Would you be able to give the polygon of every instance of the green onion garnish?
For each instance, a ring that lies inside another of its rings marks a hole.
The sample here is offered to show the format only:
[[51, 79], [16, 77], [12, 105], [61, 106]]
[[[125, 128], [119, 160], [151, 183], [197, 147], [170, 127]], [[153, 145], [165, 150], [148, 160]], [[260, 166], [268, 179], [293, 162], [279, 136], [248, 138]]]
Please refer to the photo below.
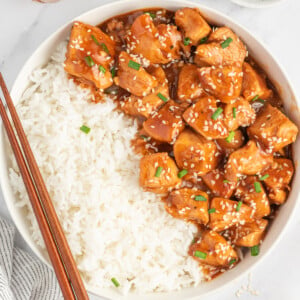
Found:
[[185, 169], [182, 169], [182, 170], [178, 172], [178, 177], [181, 178], [187, 174], [189, 172]]
[[140, 137], [146, 141], [148, 140], [148, 137], [144, 135], [140, 135]]
[[229, 183], [229, 180], [225, 179], [224, 181], [223, 179], [223, 183]]
[[116, 70], [115, 67], [112, 67], [110, 71], [111, 71], [111, 75], [113, 79], [114, 78], [116, 74]]
[[156, 16], [156, 14], [151, 12], [145, 12], [145, 14], [148, 14], [153, 20]]
[[83, 124], [80, 128], [80, 130], [87, 134], [89, 133], [91, 129], [88, 127], [84, 125]]
[[204, 259], [207, 257], [207, 254], [201, 251], [195, 251], [194, 254], [194, 256], [199, 258]]
[[194, 199], [194, 200], [199, 201], [207, 201], [207, 200], [204, 196], [200, 195], [196, 195]]
[[251, 247], [251, 256], [257, 256], [259, 253], [259, 245], [254, 245], [256, 246]]
[[84, 59], [87, 65], [90, 67], [94, 66], [95, 64], [91, 56], [86, 56]]
[[223, 49], [228, 47], [233, 40], [233, 39], [229, 37], [230, 38], [227, 38], [223, 43], [222, 41], [221, 46]]
[[174, 45], [172, 45], [171, 44], [170, 49], [173, 49], [174, 47]]
[[107, 46], [103, 43], [100, 44], [100, 45], [104, 51], [108, 54], [110, 54], [108, 49]]
[[200, 40], [200, 44], [202, 44], [206, 42], [208, 38], [209, 37], [205, 37]]
[[138, 70], [140, 69], [140, 64], [134, 61], [130, 60], [129, 61], [128, 66], [133, 69]]
[[235, 133], [234, 131], [230, 131], [230, 132], [227, 138], [226, 139], [227, 142], [230, 143], [231, 143], [234, 137]]
[[111, 278], [112, 283], [116, 286], [114, 287], [119, 287], [120, 285], [120, 284], [117, 280], [116, 278]]
[[258, 99], [257, 100], [257, 101], [263, 104], [265, 104], [265, 100], [264, 100], [260, 98]]
[[103, 73], [104, 75], [106, 72], [106, 70], [103, 66], [99, 65], [99, 71]]
[[163, 169], [164, 168], [160, 166], [158, 167], [157, 168], [155, 173], [155, 177], [160, 177], [161, 173]]
[[209, 215], [211, 213], [213, 213], [217, 210], [214, 208], [212, 208], [208, 210]]
[[233, 113], [233, 118], [236, 119], [236, 107], [233, 107], [232, 111]]
[[269, 174], [266, 174], [258, 179], [261, 181], [263, 181], [269, 177]]
[[167, 102], [168, 100], [169, 99], [160, 93], [157, 94], [157, 95], [162, 101]]
[[232, 258], [234, 259], [232, 259], [229, 261], [229, 265], [231, 265], [236, 262], [236, 259]]
[[256, 192], [259, 193], [262, 191], [261, 188], [261, 186], [259, 182], [254, 182], [254, 187]]
[[219, 107], [218, 107], [214, 113], [211, 117], [213, 120], [217, 120], [218, 116], [219, 117], [223, 111], [223, 109]]
[[242, 201], [239, 201], [236, 208], [236, 211], [239, 212], [242, 205]]
[[94, 35], [91, 35], [91, 37], [95, 43], [99, 46], [100, 46], [100, 44], [97, 39]]
[[191, 42], [189, 37], [186, 37], [184, 40], [184, 45], [187, 46], [191, 43], [189, 42]]
[[259, 97], [257, 94], [251, 101], [256, 101]]

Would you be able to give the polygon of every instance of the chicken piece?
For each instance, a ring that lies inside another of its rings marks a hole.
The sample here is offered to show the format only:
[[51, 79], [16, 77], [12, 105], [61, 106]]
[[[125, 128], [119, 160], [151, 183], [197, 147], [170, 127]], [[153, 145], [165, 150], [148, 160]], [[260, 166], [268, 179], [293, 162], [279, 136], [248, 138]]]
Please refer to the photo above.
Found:
[[177, 89], [178, 98], [182, 101], [192, 102], [194, 100], [202, 96], [204, 92], [204, 91], [200, 83], [197, 68], [195, 65], [191, 64], [185, 64], [180, 71], [178, 82], [178, 91]]
[[259, 142], [266, 148], [266, 152], [270, 153], [275, 152], [295, 141], [297, 136], [298, 130], [297, 126], [292, 122], [278, 109], [274, 107], [267, 103], [264, 108], [259, 113], [256, 118], [256, 120], [247, 130], [249, 137], [255, 139]]
[[258, 97], [262, 99], [268, 99], [272, 94], [272, 90], [268, 89], [266, 84], [266, 80], [260, 75], [254, 69], [251, 65], [246, 62], [243, 65], [243, 73], [244, 77], [243, 78], [242, 93], [244, 97], [247, 101], [251, 101], [254, 97]]
[[252, 247], [258, 245], [259, 245], [263, 238], [268, 224], [268, 221], [264, 219], [260, 219], [249, 223], [247, 223], [241, 226], [236, 226], [232, 227], [226, 232], [224, 234], [225, 237], [229, 236], [228, 237], [231, 243], [237, 245], [235, 246], [248, 247]]
[[188, 170], [190, 175], [203, 175], [211, 170], [215, 169], [219, 161], [220, 154], [215, 143], [206, 139], [189, 129], [185, 129], [178, 137], [174, 145], [174, 154], [176, 162], [179, 168]]
[[229, 228], [235, 225], [242, 225], [248, 222], [253, 221], [253, 209], [247, 205], [243, 204], [238, 207], [238, 203], [239, 202], [223, 198], [213, 198], [211, 202], [210, 209], [210, 220], [208, 224], [208, 227], [215, 231], [219, 232]]
[[215, 98], [206, 96], [201, 98], [194, 104], [185, 110], [183, 117], [186, 122], [199, 133], [208, 139], [212, 139], [225, 138], [228, 136], [228, 132], [227, 128], [224, 123], [223, 112], [217, 117], [215, 117], [217, 112], [217, 103]]
[[110, 87], [113, 83], [112, 76], [110, 72], [110, 65], [112, 64], [115, 53], [115, 43], [104, 33], [97, 27], [86, 24], [76, 21], [73, 25], [67, 49], [66, 58], [64, 65], [65, 71], [70, 74], [77, 77], [85, 82], [91, 82], [97, 87], [95, 88], [104, 89]]
[[149, 73], [156, 78], [158, 82], [158, 86], [148, 95], [144, 97], [139, 97], [132, 95], [124, 100], [121, 104], [121, 109], [127, 114], [134, 116], [139, 116], [147, 118], [165, 102], [161, 99], [169, 99], [169, 95], [168, 82], [165, 75], [164, 71], [161, 67], [157, 67]]
[[270, 214], [270, 206], [269, 201], [263, 186], [259, 180], [256, 176], [249, 176], [239, 181], [235, 194], [236, 198], [242, 201], [246, 204], [253, 208], [254, 213], [253, 218], [260, 219]]
[[257, 147], [256, 143], [254, 141], [250, 140], [245, 146], [237, 150], [230, 154], [228, 161], [225, 167], [225, 177], [230, 181], [236, 182], [239, 176], [243, 174], [246, 175], [254, 175], [260, 172], [264, 169], [268, 167], [273, 161], [273, 156], [267, 154]]
[[186, 7], [176, 11], [175, 16], [175, 22], [178, 27], [183, 31], [184, 37], [189, 39], [191, 45], [197, 45], [203, 37], [207, 37], [211, 30], [211, 28], [201, 15], [199, 9], [195, 8], [190, 8]]
[[232, 66], [216, 67], [205, 67], [198, 69], [198, 73], [201, 85], [205, 91], [211, 94], [225, 103], [229, 103], [233, 100], [240, 96], [242, 85], [242, 75], [241, 68], [231, 65]]
[[176, 140], [177, 137], [184, 128], [185, 126], [183, 120], [181, 116], [182, 112], [182, 108], [177, 105], [173, 100], [169, 100], [166, 104], [155, 113], [150, 116], [143, 124], [143, 127], [147, 134], [156, 140], [163, 142], [172, 143]]
[[[246, 48], [242, 41], [227, 27], [221, 27], [213, 31], [209, 37], [208, 43], [200, 45], [196, 48], [195, 63], [199, 66], [218, 66], [235, 65], [241, 67], [247, 54]], [[233, 41], [229, 42], [231, 38]]]
[[273, 164], [260, 173], [261, 177], [266, 185], [268, 191], [268, 195], [271, 201], [276, 204], [283, 204], [286, 199], [287, 193], [290, 189], [289, 185], [293, 176], [294, 170], [293, 162], [289, 159], [283, 158], [274, 158]]
[[238, 149], [242, 147], [244, 143], [245, 139], [241, 130], [235, 130], [237, 131], [232, 131], [226, 139], [217, 139], [217, 143], [221, 149], [224, 154], [225, 152], [225, 155], [228, 155]]
[[150, 75], [140, 64], [136, 62], [136, 59], [125, 52], [121, 52], [119, 56], [119, 65], [118, 76], [114, 78], [115, 84], [121, 87], [131, 93], [137, 96], [147, 96], [158, 84], [158, 83], [154, 76]]
[[147, 14], [143, 14], [135, 19], [133, 23], [130, 31], [127, 37], [127, 43], [131, 53], [141, 55], [152, 63], [155, 64], [165, 64], [175, 59], [179, 59], [179, 52], [180, 48], [181, 36], [180, 32], [176, 28], [176, 26], [161, 24], [156, 27], [153, 22], [151, 17]]
[[204, 192], [200, 190], [193, 188], [181, 188], [183, 189], [174, 190], [170, 193], [167, 199], [166, 211], [174, 217], [187, 220], [195, 221], [200, 224], [207, 224], [209, 220], [208, 209], [208, 205], [209, 199], [208, 195]]
[[239, 126], [245, 127], [250, 125], [254, 123], [256, 116], [256, 114], [254, 110], [251, 106], [249, 102], [244, 100], [244, 98], [240, 97], [229, 103], [224, 107], [225, 122], [228, 129], [229, 130], [236, 130]]
[[191, 245], [188, 253], [196, 260], [202, 264], [206, 264], [217, 267], [228, 267], [232, 262], [238, 260], [238, 256], [237, 254], [228, 241], [227, 241], [219, 234], [213, 231], [207, 231], [202, 232], [201, 236], [197, 242]]
[[140, 162], [140, 184], [145, 190], [160, 194], [168, 192], [174, 188], [179, 187], [181, 183], [181, 179], [178, 178], [178, 169], [173, 159], [168, 156], [168, 153], [162, 152], [161, 153], [151, 154], [144, 156], [143, 157]]
[[217, 197], [226, 198], [230, 198], [236, 186], [236, 182], [231, 182], [225, 179], [224, 173], [225, 172], [219, 169], [216, 169], [202, 176], [202, 178], [204, 182], [209, 188], [214, 196]]

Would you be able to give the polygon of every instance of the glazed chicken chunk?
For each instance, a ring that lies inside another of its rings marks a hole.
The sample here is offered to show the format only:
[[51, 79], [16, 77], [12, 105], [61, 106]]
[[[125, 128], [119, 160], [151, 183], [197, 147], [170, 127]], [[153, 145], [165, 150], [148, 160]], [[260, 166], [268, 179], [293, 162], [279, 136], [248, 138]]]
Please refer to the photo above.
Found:
[[177, 218], [181, 218], [182, 219], [195, 221], [200, 224], [207, 224], [209, 220], [208, 211], [208, 205], [209, 199], [208, 195], [204, 192], [195, 188], [181, 188], [183, 189], [174, 190], [170, 193], [167, 199], [166, 209], [168, 213]]
[[247, 130], [249, 137], [255, 139], [259, 142], [265, 147], [267, 152], [270, 153], [277, 151], [295, 141], [297, 136], [298, 130], [297, 126], [292, 122], [278, 109], [274, 107], [267, 103], [264, 108], [257, 116], [256, 120]]
[[251, 65], [246, 62], [243, 65], [243, 72], [244, 78], [243, 76], [242, 94], [247, 101], [250, 101], [256, 97], [263, 99], [267, 99], [272, 95], [272, 91], [269, 89], [267, 87], [265, 78], [264, 78], [260, 75], [258, 73]]
[[246, 178], [239, 181], [235, 194], [236, 198], [242, 201], [246, 204], [253, 208], [254, 213], [253, 214], [254, 218], [259, 219], [269, 215], [270, 213], [270, 206], [269, 201], [263, 186], [260, 180], [255, 176], [247, 176]]
[[149, 136], [159, 141], [164, 142], [170, 143], [174, 142], [177, 137], [184, 128], [185, 126], [183, 120], [181, 116], [182, 110], [173, 100], [169, 100], [165, 105], [152, 115], [143, 123], [143, 127]]
[[198, 241], [190, 246], [189, 253], [193, 258], [202, 264], [206, 264], [217, 267], [227, 267], [238, 260], [237, 254], [228, 241], [225, 240], [221, 235], [216, 232], [210, 231], [204, 231]]
[[109, 37], [98, 28], [87, 24], [76, 21], [73, 25], [66, 55], [66, 59], [64, 64], [66, 72], [86, 82], [90, 82], [94, 84], [97, 89], [105, 89], [109, 87], [113, 84], [112, 76], [110, 71], [110, 67], [113, 61], [113, 58], [115, 54], [115, 44]]
[[254, 175], [260, 172], [264, 169], [268, 167], [273, 161], [273, 156], [269, 155], [264, 152], [258, 147], [254, 141], [250, 140], [245, 146], [237, 150], [230, 154], [228, 161], [225, 167], [225, 177], [230, 181], [237, 182], [239, 175]]
[[163, 153], [150, 154], [143, 157], [140, 162], [140, 184], [145, 190], [160, 194], [165, 193], [174, 188], [180, 186], [181, 181], [178, 177], [178, 169], [173, 159], [169, 157], [168, 153], [162, 152]]
[[202, 136], [196, 133], [190, 129], [185, 129], [178, 137], [174, 145], [174, 154], [176, 162], [179, 168], [188, 170], [190, 175], [203, 175], [211, 170], [215, 169], [219, 161], [220, 154], [215, 143], [206, 139]]
[[253, 209], [245, 204], [240, 204], [236, 201], [231, 200], [223, 198], [213, 198], [211, 202], [210, 209], [210, 220], [208, 226], [213, 230], [218, 232], [229, 228], [235, 225], [242, 225], [248, 222], [253, 221]]
[[294, 168], [293, 163], [290, 159], [282, 158], [275, 158], [272, 164], [260, 174], [266, 186], [268, 191], [268, 195], [271, 201], [276, 204], [283, 204], [285, 201], [287, 196], [287, 192], [290, 189], [289, 184], [291, 181], [294, 172]]
[[151, 17], [147, 14], [143, 14], [135, 19], [133, 23], [130, 31], [127, 37], [127, 41], [128, 47], [131, 53], [137, 54], [147, 59], [153, 64], [165, 64], [175, 59], [179, 59], [179, 52], [181, 39], [181, 35], [176, 26], [164, 24], [161, 24], [156, 27], [153, 22]]
[[237, 130], [235, 131], [231, 131], [226, 139], [217, 139], [217, 145], [221, 148], [221, 152], [225, 154], [225, 156], [229, 155], [231, 153], [240, 148], [244, 145], [245, 139], [241, 130]]
[[229, 28], [225, 27], [221, 27], [213, 31], [209, 37], [207, 43], [202, 44], [197, 47], [196, 52], [195, 59], [195, 63], [199, 66], [218, 66], [235, 65], [241, 67], [243, 63], [247, 53], [246, 47], [243, 43]]
[[175, 22], [178, 27], [182, 30], [185, 38], [191, 45], [196, 45], [204, 38], [210, 33], [211, 29], [210, 27], [201, 15], [199, 10], [196, 8], [186, 8], [188, 7], [177, 10], [175, 14]]
[[191, 102], [196, 99], [200, 97], [204, 94], [204, 91], [201, 85], [198, 74], [197, 68], [195, 65], [191, 64], [185, 64], [180, 71], [179, 77], [178, 80], [178, 88], [177, 92], [179, 100], [183, 102], [184, 101]]
[[240, 96], [242, 85], [243, 75], [240, 67], [229, 65], [231, 66], [217, 67], [205, 67], [198, 69], [198, 73], [201, 85], [205, 91], [214, 96], [218, 99], [225, 103], [229, 103], [233, 100]]
[[268, 223], [268, 221], [264, 219], [259, 219], [261, 220], [256, 220], [237, 227], [236, 226], [232, 227], [225, 232], [223, 236], [228, 237], [228, 238], [232, 244], [243, 247], [252, 247], [258, 245], [259, 245], [262, 240], [266, 230]]

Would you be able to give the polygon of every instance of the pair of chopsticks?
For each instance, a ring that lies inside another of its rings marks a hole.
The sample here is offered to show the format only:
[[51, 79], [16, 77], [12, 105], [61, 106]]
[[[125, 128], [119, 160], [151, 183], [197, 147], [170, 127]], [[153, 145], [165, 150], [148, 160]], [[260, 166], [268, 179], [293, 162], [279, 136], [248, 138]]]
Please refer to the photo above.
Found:
[[49, 195], [42, 177], [33, 154], [21, 123], [1, 73], [0, 71], [0, 85], [17, 134], [16, 136], [12, 125], [1, 98], [0, 99], [0, 112], [6, 132], [10, 142], [33, 209], [35, 215], [37, 220], [51, 261], [63, 295], [65, 299], [84, 300], [89, 298], [85, 289], [78, 270], [65, 237]]

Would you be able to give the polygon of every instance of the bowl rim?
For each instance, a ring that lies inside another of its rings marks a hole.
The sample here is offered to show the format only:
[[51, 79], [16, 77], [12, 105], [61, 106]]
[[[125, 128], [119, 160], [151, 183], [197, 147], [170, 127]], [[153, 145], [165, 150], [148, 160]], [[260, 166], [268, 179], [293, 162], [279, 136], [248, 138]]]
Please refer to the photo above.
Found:
[[[296, 100], [296, 103], [299, 105], [295, 90], [291, 81], [285, 70], [279, 61], [274, 56], [262, 40], [252, 33], [245, 27], [230, 17], [215, 9], [199, 3], [185, 0], [168, 0], [158, 7], [164, 7], [174, 5], [193, 7], [196, 7], [200, 9], [219, 16], [222, 24], [228, 21], [236, 26], [257, 42], [265, 51], [270, 58], [276, 63], [278, 68], [281, 72], [291, 93]], [[19, 71], [11, 89], [11, 95], [13, 95], [26, 68], [30, 61], [47, 45], [51, 45], [51, 41], [75, 21], [86, 17], [102, 8], [108, 8], [120, 5], [124, 6], [126, 4], [132, 3], [134, 0], [121, 0], [101, 5], [87, 11], [67, 21], [61, 26], [60, 26], [38, 46], [26, 60], [22, 67]], [[53, 270], [53, 268], [51, 264], [43, 255], [38, 247], [27, 234], [21, 224], [21, 223], [13, 209], [15, 209], [15, 204], [13, 200], [16, 196], [10, 197], [10, 186], [8, 176], [8, 171], [4, 172], [0, 172], [0, 182], [4, 199], [11, 217], [22, 237], [35, 255], [44, 263]], [[299, 204], [297, 200], [300, 196], [297, 196], [292, 207], [293, 208], [289, 214], [281, 230], [268, 249], [254, 260], [251, 264], [248, 269], [241, 271], [238, 275], [213, 289], [208, 290], [196, 295], [191, 296], [187, 299], [194, 300], [199, 299], [199, 297], [207, 296], [217, 292], [233, 283], [249, 272], [267, 256], [271, 253], [278, 243], [282, 238], [295, 214], [295, 209]], [[1, 120], [0, 129], [0, 165], [5, 167], [5, 152], [4, 148], [6, 143], [4, 135], [4, 128]], [[152, 5], [152, 1], [149, 5], [145, 5], [142, 9], [157, 8], [157, 5]], [[93, 291], [88, 289], [89, 293], [103, 298], [104, 299], [109, 299]], [[167, 295], [169, 292], [163, 293], [152, 293], [147, 295], [157, 294]], [[124, 8], [124, 13], [132, 11], [133, 10]], [[138, 295], [134, 293], [128, 295]]]
[[259, 1], [254, 2], [254, 3], [248, 0], [231, 0], [233, 3], [244, 7], [253, 8], [266, 8], [270, 7], [275, 6], [286, 1], [287, 0], [268, 0], [264, 2], [257, 2]]

